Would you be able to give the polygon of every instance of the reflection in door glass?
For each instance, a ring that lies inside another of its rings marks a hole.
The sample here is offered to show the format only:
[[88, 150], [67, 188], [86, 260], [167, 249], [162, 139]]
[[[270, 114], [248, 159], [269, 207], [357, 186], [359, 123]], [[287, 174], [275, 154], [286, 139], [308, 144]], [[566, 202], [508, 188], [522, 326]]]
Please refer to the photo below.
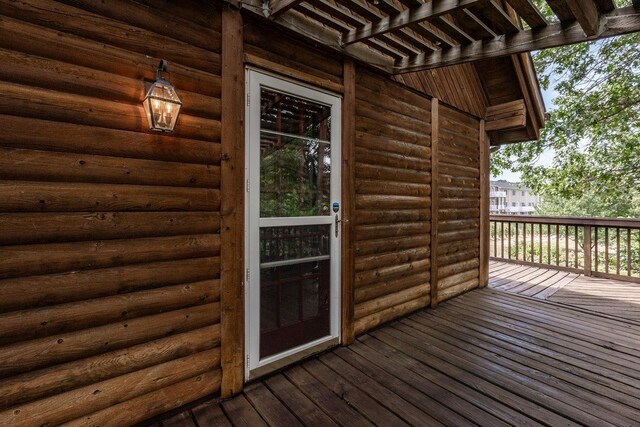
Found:
[[279, 92], [269, 88], [261, 87], [261, 129], [264, 130], [329, 141], [331, 125], [331, 107], [301, 98]]
[[301, 345], [330, 334], [330, 262], [328, 258], [323, 260], [262, 268], [260, 274], [260, 357], [264, 358]]
[[302, 226], [260, 227], [260, 262], [265, 263], [270, 262], [305, 258], [325, 255], [329, 256], [329, 243], [330, 225], [310, 225]]
[[323, 225], [268, 227], [260, 228], [260, 357], [264, 358], [328, 335], [330, 331], [330, 252], [329, 247], [330, 225]]
[[260, 217], [289, 217], [329, 215], [330, 179], [331, 168], [330, 135], [330, 107], [276, 92], [270, 89], [261, 88], [260, 174]]

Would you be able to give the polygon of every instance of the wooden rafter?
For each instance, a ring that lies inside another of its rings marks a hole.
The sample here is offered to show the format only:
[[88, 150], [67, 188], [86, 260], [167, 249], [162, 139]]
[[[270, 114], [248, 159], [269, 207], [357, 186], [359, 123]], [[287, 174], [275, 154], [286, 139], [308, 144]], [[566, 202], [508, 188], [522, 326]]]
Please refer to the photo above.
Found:
[[484, 18], [486, 24], [495, 34], [511, 34], [519, 31], [520, 29], [511, 19], [501, 6], [494, 0], [491, 0], [486, 2], [478, 3], [470, 7], [469, 11], [480, 17]]
[[416, 8], [410, 9], [406, 9], [394, 15], [387, 16], [376, 22], [373, 22], [358, 28], [354, 29], [343, 35], [343, 45], [349, 45], [373, 37], [397, 30], [451, 13], [452, 11], [467, 8], [488, 0], [443, 0], [439, 2], [431, 2], [425, 3]]
[[287, 11], [295, 7], [299, 4], [305, 0], [272, 0], [268, 3], [270, 3], [270, 17], [275, 17], [282, 14]]
[[543, 27], [549, 24], [539, 11], [532, 3], [531, 0], [506, 0], [512, 7], [522, 18], [530, 27], [534, 29]]
[[543, 49], [599, 39], [640, 31], [640, 4], [617, 9], [601, 16], [597, 33], [586, 37], [582, 28], [578, 22], [552, 24], [537, 30], [520, 31], [514, 34], [488, 40], [477, 41], [464, 46], [458, 46], [437, 51], [430, 54], [422, 54], [415, 58], [403, 61], [396, 65], [396, 73], [403, 73], [446, 66]]
[[419, 6], [423, 3], [419, 0], [399, 0], [401, 3], [410, 8]]
[[599, 12], [594, 0], [565, 0], [566, 3], [573, 15], [579, 23], [586, 35], [591, 36], [597, 33], [599, 21]]
[[[334, 51], [339, 52], [358, 61], [368, 64], [377, 69], [386, 73], [392, 73], [393, 69], [394, 59], [371, 49], [366, 46], [356, 45], [342, 47], [339, 42], [339, 38], [334, 31], [324, 26], [319, 22], [312, 19], [295, 10], [290, 10], [276, 17], [271, 17], [271, 21], [283, 28], [298, 34], [314, 42], [324, 46]], [[262, 4], [262, 0], [243, 0], [240, 6], [257, 17], [264, 18]], [[222, 0], [236, 7], [237, 3], [232, 0]]]
[[564, 0], [546, 0], [546, 1], [554, 13], [558, 18], [562, 22], [566, 22], [571, 21], [575, 19], [569, 8], [567, 4]]
[[[371, 21], [376, 21], [381, 20], [382, 16], [368, 7], [364, 2], [357, 0], [335, 0], [337, 4], [339, 4], [358, 15], [362, 16], [365, 19]], [[433, 51], [437, 49], [436, 47], [423, 40], [412, 32], [407, 29], [403, 29], [394, 33], [395, 36], [412, 46], [422, 51]], [[382, 40], [386, 35], [376, 37]], [[360, 27], [366, 24], [353, 25], [356, 27]]]
[[484, 24], [481, 20], [468, 10], [465, 9], [452, 12], [452, 16], [456, 20], [458, 25], [462, 28], [476, 40], [495, 37], [496, 35], [491, 29]]
[[[349, 10], [338, 4], [334, 4], [327, 0], [316, 0], [312, 3], [314, 8], [318, 9], [332, 16], [348, 25], [356, 27], [363, 25], [367, 22], [362, 18], [358, 17], [353, 14]], [[398, 38], [399, 34], [394, 35], [385, 35], [378, 38], [378, 39], [397, 51], [407, 55], [415, 55], [417, 52], [426, 50], [433, 51], [427, 46], [421, 44], [419, 48], [410, 43], [408, 44], [399, 39]], [[370, 42], [376, 43], [371, 40]]]
[[453, 21], [448, 18], [444, 16], [440, 16], [435, 20], [431, 23], [454, 40], [460, 44], [468, 44], [476, 40], [461, 28], [456, 25]]
[[[548, 23], [531, 0], [380, 0], [374, 2], [362, 0], [272, 0], [268, 3], [261, 0], [223, 0], [263, 18], [266, 13], [271, 21], [316, 43], [390, 74], [399, 74], [475, 61], [598, 39], [640, 31], [640, 0], [634, 0], [634, 5], [616, 9], [613, 0], [545, 0], [559, 18], [559, 23]], [[530, 28], [523, 28], [520, 19], [526, 22]], [[269, 5], [270, 14], [265, 11]]]

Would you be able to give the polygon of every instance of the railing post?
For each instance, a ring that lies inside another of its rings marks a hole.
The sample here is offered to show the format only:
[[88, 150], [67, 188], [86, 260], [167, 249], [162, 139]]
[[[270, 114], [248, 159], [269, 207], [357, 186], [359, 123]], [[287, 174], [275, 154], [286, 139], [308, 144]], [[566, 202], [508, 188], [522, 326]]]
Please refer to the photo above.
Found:
[[583, 248], [584, 256], [584, 276], [591, 276], [592, 272], [591, 271], [591, 225], [584, 225], [584, 244]]

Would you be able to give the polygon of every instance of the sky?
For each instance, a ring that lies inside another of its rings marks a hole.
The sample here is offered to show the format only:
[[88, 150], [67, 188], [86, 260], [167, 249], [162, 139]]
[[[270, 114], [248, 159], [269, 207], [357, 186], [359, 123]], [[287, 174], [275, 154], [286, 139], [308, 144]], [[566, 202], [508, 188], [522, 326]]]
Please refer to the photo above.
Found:
[[[547, 111], [551, 110], [554, 104], [553, 102], [556, 96], [557, 96], [557, 92], [553, 88], [553, 83], [548, 90], [542, 90], [542, 95]], [[496, 176], [492, 176], [491, 180], [497, 180], [501, 179], [506, 180], [512, 182], [520, 182], [520, 174], [508, 171], [504, 171]], [[540, 157], [539, 162], [538, 160], [537, 165], [542, 165], [547, 166], [552, 164], [554, 155], [553, 150], [547, 149]]]

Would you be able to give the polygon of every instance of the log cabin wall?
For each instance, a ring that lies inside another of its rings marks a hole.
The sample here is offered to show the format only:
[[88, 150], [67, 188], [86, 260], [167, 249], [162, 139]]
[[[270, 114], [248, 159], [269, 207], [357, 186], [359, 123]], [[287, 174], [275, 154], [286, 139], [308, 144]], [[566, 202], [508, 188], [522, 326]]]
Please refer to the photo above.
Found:
[[430, 301], [430, 185], [431, 179], [430, 98], [415, 93], [394, 82], [359, 68], [356, 77], [355, 207], [354, 230], [355, 277], [354, 314], [356, 335], [393, 318], [428, 305]]
[[438, 123], [438, 178], [438, 214], [437, 223], [438, 227], [437, 268], [437, 303], [479, 286], [480, 217], [480, 181], [479, 120], [442, 104], [439, 106]]
[[[1, 424], [10, 426], [53, 424], [78, 419], [82, 423], [110, 422], [121, 425], [141, 420], [217, 391], [220, 384], [219, 274], [220, 270], [220, 12], [204, 3], [155, 0], [94, 2], [90, 0], [38, 1], [26, 2], [0, 1], [0, 195], [0, 414]], [[172, 81], [185, 105], [174, 134], [168, 135], [150, 132], [141, 102], [145, 92], [144, 79], [153, 80], [160, 57], [169, 60]]]
[[[221, 228], [221, 72], [221, 9], [206, 1], [118, 0], [107, 2], [76, 0], [15, 2], [0, 0], [0, 94], [0, 231], [0, 419], [11, 425], [64, 422], [124, 424], [139, 421], [207, 395], [219, 393], [223, 378], [221, 370]], [[355, 197], [352, 220], [354, 334], [430, 304], [431, 172], [431, 98], [357, 66], [355, 88], [355, 145], [352, 159]], [[477, 120], [441, 103], [440, 225], [441, 243], [440, 300], [470, 288], [477, 279], [477, 252]], [[277, 33], [272, 26], [244, 16], [244, 63], [338, 93], [345, 93], [344, 59]], [[141, 101], [161, 57], [170, 63], [171, 79], [185, 105], [173, 135], [149, 132]], [[231, 341], [233, 365], [243, 366], [242, 333]], [[241, 368], [229, 390], [242, 386]], [[233, 316], [242, 320], [241, 309]]]
[[277, 31], [271, 23], [265, 23], [244, 15], [244, 57], [246, 65], [272, 72], [283, 77], [298, 80], [310, 85], [326, 89], [339, 94], [343, 93], [343, 59], [336, 55], [316, 49], [310, 45], [297, 40], [286, 32]]

